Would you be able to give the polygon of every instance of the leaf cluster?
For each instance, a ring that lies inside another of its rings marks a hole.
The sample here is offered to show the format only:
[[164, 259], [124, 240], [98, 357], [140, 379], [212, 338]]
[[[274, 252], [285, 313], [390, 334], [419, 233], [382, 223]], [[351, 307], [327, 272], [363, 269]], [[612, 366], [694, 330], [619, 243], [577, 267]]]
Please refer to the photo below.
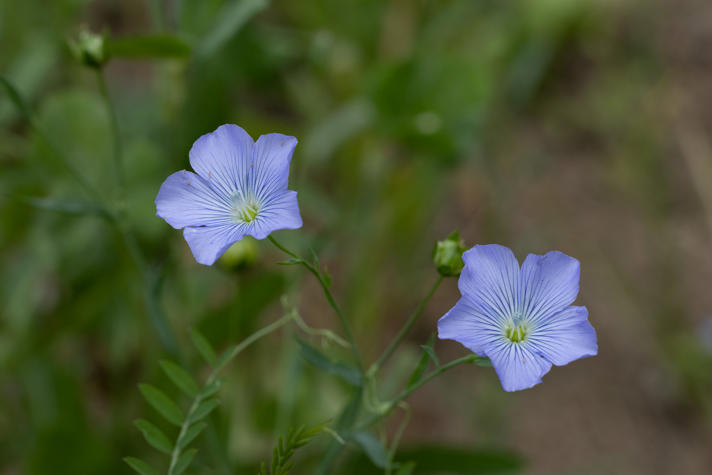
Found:
[[269, 471], [267, 471], [266, 462], [262, 462], [258, 475], [287, 475], [293, 467], [294, 463], [291, 459], [297, 449], [304, 446], [309, 443], [314, 436], [323, 429], [323, 425], [319, 425], [309, 429], [302, 426], [296, 429], [291, 428], [285, 438], [280, 436], [277, 444], [273, 450], [273, 455]]

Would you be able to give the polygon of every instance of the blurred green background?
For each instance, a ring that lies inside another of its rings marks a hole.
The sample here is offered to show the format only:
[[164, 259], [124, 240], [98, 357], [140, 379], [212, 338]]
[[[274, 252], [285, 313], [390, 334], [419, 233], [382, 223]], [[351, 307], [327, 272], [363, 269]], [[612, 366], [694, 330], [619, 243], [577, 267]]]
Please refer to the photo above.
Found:
[[[49, 138], [112, 203], [116, 200], [110, 122], [93, 71], [76, 62], [66, 44], [84, 25], [113, 39], [162, 32], [190, 45], [190, 53], [181, 58], [112, 58], [105, 70], [109, 93], [116, 104], [126, 166], [128, 219], [158, 281], [155, 290], [188, 363], [198, 375], [204, 370], [189, 343], [188, 328], [197, 327], [221, 349], [280, 316], [280, 297], [287, 294], [311, 326], [338, 328], [315, 282], [300, 269], [275, 265], [283, 257], [265, 242], [248, 241], [212, 268], [196, 264], [180, 233], [155, 216], [154, 197], [167, 174], [189, 167], [187, 153], [194, 139], [224, 123], [238, 123], [254, 137], [276, 131], [298, 137], [289, 186], [299, 192], [304, 228], [277, 235], [295, 248], [315, 247], [334, 278], [334, 289], [354, 325], [367, 362], [378, 356], [437, 276], [429, 260], [433, 242], [458, 228], [468, 245], [497, 242], [511, 247], [519, 258], [556, 248], [582, 261], [581, 305], [586, 305], [599, 335], [599, 356], [554, 369], [536, 389], [505, 394], [490, 368], [460, 367], [434, 381], [410, 399], [412, 416], [399, 460], [420, 456], [417, 473], [647, 474], [712, 473], [712, 112], [712, 5], [706, 0], [382, 0], [154, 0], [0, 0], [0, 71], [21, 91]], [[122, 456], [137, 455], [160, 464], [164, 459], [143, 441], [132, 420], [158, 417], [141, 398], [136, 384], [146, 381], [171, 389], [157, 362], [166, 356], [143, 301], [144, 284], [119, 233], [101, 217], [70, 209], [59, 212], [29, 206], [28, 197], [87, 202], [88, 198], [1, 91], [0, 108], [0, 474], [127, 474]], [[254, 473], [255, 464], [270, 456], [275, 436], [293, 425], [320, 423], [337, 413], [347, 394], [340, 383], [304, 364], [290, 329], [255, 344], [230, 367], [210, 429], [199, 440], [194, 473]], [[400, 356], [388, 368], [385, 385], [402, 386], [438, 318], [459, 298], [455, 280], [448, 280], [435, 295]], [[298, 454], [295, 474], [311, 473], [329, 438], [324, 436]], [[355, 451], [346, 451], [334, 473], [378, 473]], [[441, 361], [467, 354], [456, 342], [437, 342]]]

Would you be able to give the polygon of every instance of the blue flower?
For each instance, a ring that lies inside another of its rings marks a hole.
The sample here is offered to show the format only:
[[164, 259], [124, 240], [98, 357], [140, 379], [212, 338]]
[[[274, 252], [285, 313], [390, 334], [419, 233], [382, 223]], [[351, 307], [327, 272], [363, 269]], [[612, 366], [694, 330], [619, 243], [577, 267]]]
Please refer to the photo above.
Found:
[[509, 248], [498, 245], [477, 245], [463, 254], [465, 266], [457, 283], [462, 296], [458, 303], [438, 321], [438, 334], [441, 339], [454, 339], [478, 355], [489, 357], [504, 389], [508, 391], [527, 389], [541, 382], [541, 378], [550, 370], [552, 364], [559, 366], [567, 364], [577, 359], [597, 355], [597, 335], [588, 321], [588, 310], [584, 307], [571, 305], [576, 298], [579, 288], [580, 266], [579, 261], [556, 250], [543, 255], [530, 254], [520, 268], [517, 260]]
[[276, 133], [261, 136], [256, 142], [241, 128], [235, 125], [227, 124], [197, 139], [189, 153], [190, 164], [198, 174], [183, 170], [170, 175], [161, 186], [155, 201], [158, 216], [177, 229], [184, 229], [184, 236], [197, 262], [210, 266], [234, 243], [249, 235], [262, 240], [275, 230], [300, 228], [302, 224], [297, 201], [297, 193], [287, 189], [290, 162], [297, 143], [296, 138]]

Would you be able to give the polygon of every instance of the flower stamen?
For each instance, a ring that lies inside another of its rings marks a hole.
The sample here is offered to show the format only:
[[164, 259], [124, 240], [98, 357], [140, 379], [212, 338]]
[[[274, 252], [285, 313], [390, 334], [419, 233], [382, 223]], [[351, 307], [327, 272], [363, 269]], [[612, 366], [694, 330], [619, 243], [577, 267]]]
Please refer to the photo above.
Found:
[[529, 325], [520, 316], [514, 316], [503, 327], [505, 337], [512, 343], [519, 343], [524, 341], [529, 335], [531, 333]]

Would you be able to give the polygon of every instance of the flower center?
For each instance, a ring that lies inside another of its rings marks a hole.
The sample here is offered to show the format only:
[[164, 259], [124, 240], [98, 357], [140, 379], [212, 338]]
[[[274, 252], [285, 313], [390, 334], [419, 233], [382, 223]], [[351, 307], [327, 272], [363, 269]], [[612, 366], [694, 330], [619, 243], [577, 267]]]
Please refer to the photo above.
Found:
[[512, 343], [519, 343], [524, 341], [530, 334], [531, 330], [527, 322], [523, 320], [520, 316], [513, 316], [503, 327], [505, 337]]
[[237, 199], [234, 203], [232, 209], [233, 215], [236, 221], [248, 223], [254, 221], [258, 215], [261, 207], [254, 199], [243, 200]]

